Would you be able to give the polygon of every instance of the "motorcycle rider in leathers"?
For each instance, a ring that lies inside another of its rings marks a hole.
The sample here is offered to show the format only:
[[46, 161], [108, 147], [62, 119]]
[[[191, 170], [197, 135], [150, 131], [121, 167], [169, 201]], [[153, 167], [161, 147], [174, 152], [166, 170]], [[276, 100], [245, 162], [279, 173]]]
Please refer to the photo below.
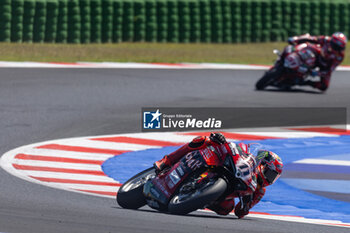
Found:
[[[257, 182], [257, 188], [253, 191], [246, 191], [244, 196], [240, 199], [241, 201], [235, 206], [234, 198], [237, 197], [237, 193], [233, 193], [220, 200], [215, 203], [211, 204], [208, 208], [220, 215], [227, 215], [235, 208], [234, 212], [238, 218], [242, 218], [249, 213], [250, 209], [259, 202], [264, 195], [266, 190], [266, 186], [270, 185], [276, 181], [282, 172], [283, 164], [280, 158], [275, 153], [268, 151], [263, 151], [255, 159], [253, 155], [249, 154], [247, 145], [243, 143], [239, 143], [236, 147], [240, 153], [244, 153], [245, 156], [252, 156], [258, 165], [254, 171], [253, 177]], [[203, 149], [211, 145], [218, 145], [226, 143], [225, 137], [220, 133], [213, 133], [208, 137], [202, 136], [194, 138], [191, 142], [184, 145], [175, 151], [165, 156], [160, 160], [154, 163], [157, 173], [168, 167], [170, 167], [177, 162], [188, 153], [192, 151]], [[240, 202], [243, 201], [243, 204]]]
[[311, 36], [310, 34], [306, 34], [299, 36], [290, 37], [287, 42], [292, 45], [298, 45], [296, 44], [307, 43], [305, 42], [316, 44], [320, 46], [320, 54], [318, 54], [318, 58], [317, 65], [320, 69], [318, 73], [312, 74], [320, 76], [321, 80], [316, 82], [308, 81], [304, 84], [320, 89], [321, 91], [325, 91], [329, 86], [331, 75], [337, 66], [343, 61], [344, 57], [347, 40], [347, 38], [344, 34], [340, 32], [332, 33], [332, 36]]

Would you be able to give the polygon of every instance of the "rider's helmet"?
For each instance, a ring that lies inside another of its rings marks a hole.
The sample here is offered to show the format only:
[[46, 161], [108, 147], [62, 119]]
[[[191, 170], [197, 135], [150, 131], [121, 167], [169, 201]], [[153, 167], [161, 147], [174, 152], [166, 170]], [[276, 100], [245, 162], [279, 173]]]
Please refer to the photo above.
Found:
[[273, 184], [280, 176], [282, 172], [283, 167], [283, 163], [279, 156], [273, 152], [267, 151], [261, 150], [263, 151], [259, 151], [257, 158], [259, 162], [259, 164], [257, 168], [260, 176], [261, 177], [263, 182], [263, 186], [267, 186]]
[[333, 50], [337, 51], [341, 51], [345, 50], [347, 41], [347, 37], [342, 33], [341, 32], [337, 32], [332, 34], [330, 43]]

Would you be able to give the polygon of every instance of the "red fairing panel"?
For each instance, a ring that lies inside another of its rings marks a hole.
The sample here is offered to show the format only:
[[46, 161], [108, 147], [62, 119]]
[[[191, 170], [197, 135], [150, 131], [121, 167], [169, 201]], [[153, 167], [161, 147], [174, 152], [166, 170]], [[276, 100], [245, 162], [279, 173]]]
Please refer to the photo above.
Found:
[[241, 179], [244, 182], [253, 193], [255, 191], [257, 187], [257, 183], [255, 178], [255, 174], [256, 162], [253, 156], [249, 154], [239, 154], [238, 149], [233, 147], [233, 151], [236, 151], [236, 153], [233, 157], [234, 163], [236, 167], [236, 177]]
[[228, 151], [226, 147], [228, 147], [227, 142], [226, 144], [218, 145], [211, 145], [203, 149], [199, 150], [200, 153], [207, 164], [207, 165], [212, 166], [220, 166], [223, 164], [226, 154], [227, 156]]
[[203, 149], [199, 151], [203, 157], [203, 158], [208, 165], [213, 166], [217, 166], [220, 162], [220, 161], [217, 154], [213, 151], [216, 150], [211, 146], [208, 147]]

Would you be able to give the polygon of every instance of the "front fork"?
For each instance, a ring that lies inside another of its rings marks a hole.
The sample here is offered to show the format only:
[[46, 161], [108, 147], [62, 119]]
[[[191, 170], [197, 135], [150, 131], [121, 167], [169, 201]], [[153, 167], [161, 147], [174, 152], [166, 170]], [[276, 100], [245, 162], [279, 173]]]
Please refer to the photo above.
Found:
[[243, 197], [240, 195], [239, 194], [239, 199], [241, 204], [241, 208], [239, 209], [243, 209], [244, 207]]

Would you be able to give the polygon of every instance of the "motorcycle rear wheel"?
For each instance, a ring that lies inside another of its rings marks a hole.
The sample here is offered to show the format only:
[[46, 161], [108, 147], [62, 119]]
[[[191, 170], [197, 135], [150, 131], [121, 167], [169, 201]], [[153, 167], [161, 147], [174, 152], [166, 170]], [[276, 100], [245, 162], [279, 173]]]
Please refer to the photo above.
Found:
[[128, 209], [137, 209], [145, 205], [146, 205], [146, 200], [143, 194], [143, 187], [147, 180], [155, 176], [155, 168], [151, 167], [137, 174], [131, 178], [122, 185], [118, 191], [116, 198], [118, 204], [122, 207]]
[[221, 178], [213, 179], [198, 188], [189, 193], [182, 193], [181, 190], [171, 199], [168, 205], [168, 209], [169, 213], [173, 214], [184, 215], [196, 210], [200, 209], [216, 200], [225, 192], [227, 188], [227, 184], [225, 180]]

